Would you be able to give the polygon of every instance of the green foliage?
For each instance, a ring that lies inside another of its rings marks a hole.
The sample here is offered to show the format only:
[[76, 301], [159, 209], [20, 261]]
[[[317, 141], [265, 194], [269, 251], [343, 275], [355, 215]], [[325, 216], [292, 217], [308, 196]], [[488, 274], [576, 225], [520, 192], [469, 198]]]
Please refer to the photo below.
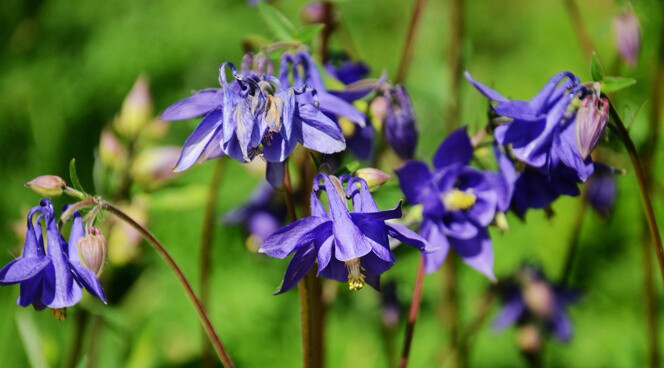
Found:
[[605, 76], [604, 69], [601, 63], [598, 55], [596, 51], [593, 51], [591, 58], [591, 61], [590, 70], [593, 81], [597, 82], [601, 82], [604, 78]]
[[607, 76], [602, 80], [602, 84], [601, 88], [602, 92], [607, 93], [611, 93], [616, 92], [629, 87], [636, 84], [636, 79], [624, 77]]

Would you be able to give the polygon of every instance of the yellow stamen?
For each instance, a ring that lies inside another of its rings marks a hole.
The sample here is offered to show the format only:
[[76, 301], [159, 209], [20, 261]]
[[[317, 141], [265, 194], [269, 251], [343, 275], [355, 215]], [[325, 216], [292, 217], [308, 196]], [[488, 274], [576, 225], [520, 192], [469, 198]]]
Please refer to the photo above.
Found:
[[365, 276], [361, 272], [363, 269], [360, 264], [359, 258], [356, 258], [349, 261], [346, 261], [345, 264], [348, 269], [348, 277], [349, 289], [352, 291], [356, 291], [362, 289], [364, 285], [365, 281]]
[[66, 312], [66, 308], [57, 308], [55, 309], [50, 309], [55, 319], [59, 321], [64, 321], [66, 318], [67, 313]]
[[338, 121], [344, 137], [349, 137], [353, 135], [356, 129], [355, 124], [347, 118], [341, 117]]
[[465, 210], [469, 209], [475, 204], [476, 200], [476, 196], [472, 193], [472, 189], [467, 189], [466, 191], [462, 191], [456, 188], [444, 194], [443, 199], [444, 206], [450, 211]]

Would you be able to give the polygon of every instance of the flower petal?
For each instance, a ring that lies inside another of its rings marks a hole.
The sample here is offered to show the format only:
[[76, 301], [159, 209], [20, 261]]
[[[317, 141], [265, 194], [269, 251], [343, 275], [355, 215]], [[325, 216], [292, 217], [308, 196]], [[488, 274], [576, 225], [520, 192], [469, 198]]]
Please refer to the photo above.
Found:
[[276, 295], [286, 292], [293, 288], [301, 280], [302, 280], [313, 266], [316, 259], [316, 248], [312, 245], [300, 248], [295, 253], [286, 270], [284, 278], [276, 293], [273, 294]]
[[208, 145], [212, 143], [212, 139], [221, 127], [222, 119], [222, 114], [221, 110], [214, 110], [205, 117], [194, 131], [187, 139], [183, 145], [182, 152], [174, 170], [178, 172], [184, 171], [194, 165], [205, 150]]
[[523, 301], [519, 295], [515, 294], [505, 302], [503, 307], [498, 315], [492, 323], [492, 327], [496, 332], [500, 332], [506, 328], [516, 323], [525, 311], [525, 305]]
[[223, 104], [223, 93], [221, 89], [205, 89], [189, 97], [177, 102], [166, 109], [160, 116], [160, 120], [169, 121], [173, 121], [184, 120], [202, 116], [215, 109], [220, 108]]
[[432, 176], [427, 165], [419, 161], [409, 161], [395, 171], [399, 181], [402, 190], [407, 200], [410, 204], [418, 204], [423, 202], [432, 192], [436, 191], [434, 186], [432, 184]]
[[6, 285], [13, 284], [28, 280], [36, 275], [46, 267], [46, 265], [50, 264], [50, 259], [47, 257], [21, 257], [11, 262], [0, 270], [0, 285]]
[[500, 102], [508, 102], [509, 100], [504, 97], [497, 92], [492, 89], [481, 84], [473, 79], [468, 71], [465, 71], [464, 75], [467, 81], [471, 83], [478, 91], [488, 98], [493, 101]]
[[423, 252], [432, 252], [440, 249], [440, 247], [435, 247], [432, 245], [424, 238], [415, 232], [411, 230], [405, 226], [392, 223], [385, 223], [387, 227], [388, 233], [389, 236], [398, 240], [405, 244], [412, 246]]
[[332, 224], [328, 219], [314, 216], [310, 216], [294, 222], [280, 229], [266, 239], [263, 243], [259, 251], [266, 254], [271, 257], [282, 259], [297, 249], [313, 242], [315, 238], [321, 234], [330, 232], [332, 228]]
[[457, 239], [452, 239], [452, 245], [455, 251], [462, 259], [466, 264], [488, 277], [491, 281], [495, 281], [495, 277], [493, 272], [494, 258], [492, 245], [487, 229], [481, 229], [476, 237], [467, 240]]
[[334, 153], [342, 151], [346, 148], [346, 142], [340, 129], [337, 125], [318, 109], [308, 104], [299, 104], [296, 117], [299, 122], [296, 126], [296, 132], [298, 139], [304, 147], [323, 153]]
[[467, 127], [464, 126], [451, 133], [441, 144], [433, 158], [433, 164], [436, 169], [441, 169], [450, 165], [459, 163], [465, 166], [469, 163], [472, 158], [473, 152], [473, 148], [467, 132]]
[[449, 243], [446, 236], [444, 234], [440, 224], [429, 219], [424, 219], [420, 232], [423, 237], [428, 240], [429, 244], [434, 247], [438, 247], [438, 250], [424, 254], [425, 270], [427, 274], [435, 273], [443, 264], [449, 252]]

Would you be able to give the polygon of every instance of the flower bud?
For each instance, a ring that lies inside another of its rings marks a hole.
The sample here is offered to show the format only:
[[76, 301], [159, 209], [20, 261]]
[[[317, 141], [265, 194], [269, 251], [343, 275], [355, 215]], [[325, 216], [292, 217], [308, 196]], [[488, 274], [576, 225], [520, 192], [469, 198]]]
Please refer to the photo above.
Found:
[[641, 36], [639, 19], [631, 9], [629, 9], [624, 11], [619, 15], [614, 18], [613, 23], [616, 45], [623, 60], [631, 67], [635, 67], [637, 63], [637, 60], [640, 47]]
[[176, 146], [166, 146], [148, 149], [140, 153], [133, 163], [131, 171], [133, 178], [140, 184], [146, 187], [153, 188], [178, 175], [173, 170], [177, 162], [180, 155], [180, 148]]
[[99, 156], [104, 166], [113, 168], [119, 171], [124, 170], [127, 164], [128, 158], [128, 152], [124, 146], [112, 131], [104, 129], [101, 134], [99, 148]]
[[531, 312], [540, 318], [549, 319], [553, 316], [555, 300], [555, 297], [552, 289], [544, 280], [538, 279], [531, 279], [525, 283], [522, 293], [523, 299], [526, 305]]
[[577, 147], [581, 156], [584, 160], [588, 158], [590, 154], [596, 146], [605, 128], [608, 118], [609, 108], [609, 104], [608, 100], [604, 98], [600, 98], [595, 95], [592, 95], [585, 98], [582, 102], [582, 104], [577, 113], [575, 125], [575, 138]]
[[539, 350], [541, 346], [541, 341], [540, 334], [536, 326], [532, 324], [527, 324], [520, 327], [517, 332], [517, 344], [520, 350], [527, 355], [536, 354]]
[[47, 197], [51, 197], [60, 196], [66, 186], [66, 182], [61, 178], [57, 176], [53, 175], [45, 175], [35, 178], [24, 185], [41, 195]]
[[124, 136], [130, 138], [135, 138], [142, 129], [146, 125], [152, 120], [152, 102], [149, 90], [149, 84], [146, 76], [140, 76], [136, 81], [123, 103], [120, 115], [116, 118], [114, 123], [116, 130]]
[[384, 129], [385, 138], [388, 144], [397, 154], [401, 159], [406, 160], [413, 158], [418, 138], [418, 132], [415, 123], [414, 111], [409, 97], [405, 89], [402, 85], [397, 85], [394, 89], [387, 91], [385, 95], [389, 105], [386, 110], [386, 114], [384, 122]]
[[365, 180], [366, 181], [370, 191], [373, 191], [377, 189], [385, 183], [392, 178], [392, 176], [383, 172], [383, 171], [373, 168], [362, 168], [355, 171], [355, 176]]
[[301, 11], [301, 17], [304, 22], [308, 24], [324, 23], [326, 14], [326, 5], [322, 2], [317, 1], [306, 4]]
[[609, 215], [614, 205], [616, 197], [617, 187], [615, 176], [618, 172], [613, 168], [601, 163], [594, 163], [594, 172], [590, 177], [587, 184], [586, 198], [593, 209], [601, 215], [605, 217]]
[[79, 239], [77, 243], [78, 252], [81, 259], [86, 267], [98, 276], [100, 276], [103, 270], [106, 260], [106, 242], [104, 237], [96, 227], [92, 227], [86, 231], [86, 236]]
[[378, 96], [372, 100], [369, 107], [372, 119], [372, 124], [377, 131], [381, 131], [383, 122], [386, 116], [388, 106], [387, 105], [387, 100], [383, 96]]

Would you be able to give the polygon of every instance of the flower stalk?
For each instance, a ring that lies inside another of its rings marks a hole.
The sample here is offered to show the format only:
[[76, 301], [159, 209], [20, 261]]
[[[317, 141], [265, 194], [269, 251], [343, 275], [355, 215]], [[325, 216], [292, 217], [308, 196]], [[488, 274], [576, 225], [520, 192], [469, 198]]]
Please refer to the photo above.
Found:
[[409, 24], [405, 43], [395, 79], [395, 84], [403, 83], [405, 81], [410, 64], [412, 60], [416, 33], [420, 22], [423, 9], [425, 4], [425, 0], [415, 0], [415, 5], [411, 19]]
[[660, 270], [662, 280], [664, 280], [664, 250], [656, 219], [649, 192], [646, 175], [634, 144], [630, 137], [628, 132], [623, 122], [612, 103], [611, 102], [609, 108], [610, 115], [614, 123], [612, 126], [628, 152], [632, 165], [634, 169], [641, 196], [642, 203], [644, 208], [644, 212], [652, 240]]
[[233, 368], [234, 366], [210, 320], [201, 302], [197, 297], [190, 283], [178, 265], [161, 243], [146, 229], [121, 210], [110, 203], [103, 201], [99, 201], [99, 205], [105, 210], [111, 213], [137, 230], [159, 254], [178, 279], [184, 290], [187, 296], [195, 308], [202, 325], [212, 344], [222, 364], [227, 368]]
[[407, 368], [409, 356], [414, 333], [415, 325], [418, 316], [421, 300], [424, 278], [424, 258], [421, 256], [419, 263], [416, 276], [415, 284], [413, 290], [413, 294], [411, 302], [404, 341], [401, 358], [399, 364], [399, 368]]

